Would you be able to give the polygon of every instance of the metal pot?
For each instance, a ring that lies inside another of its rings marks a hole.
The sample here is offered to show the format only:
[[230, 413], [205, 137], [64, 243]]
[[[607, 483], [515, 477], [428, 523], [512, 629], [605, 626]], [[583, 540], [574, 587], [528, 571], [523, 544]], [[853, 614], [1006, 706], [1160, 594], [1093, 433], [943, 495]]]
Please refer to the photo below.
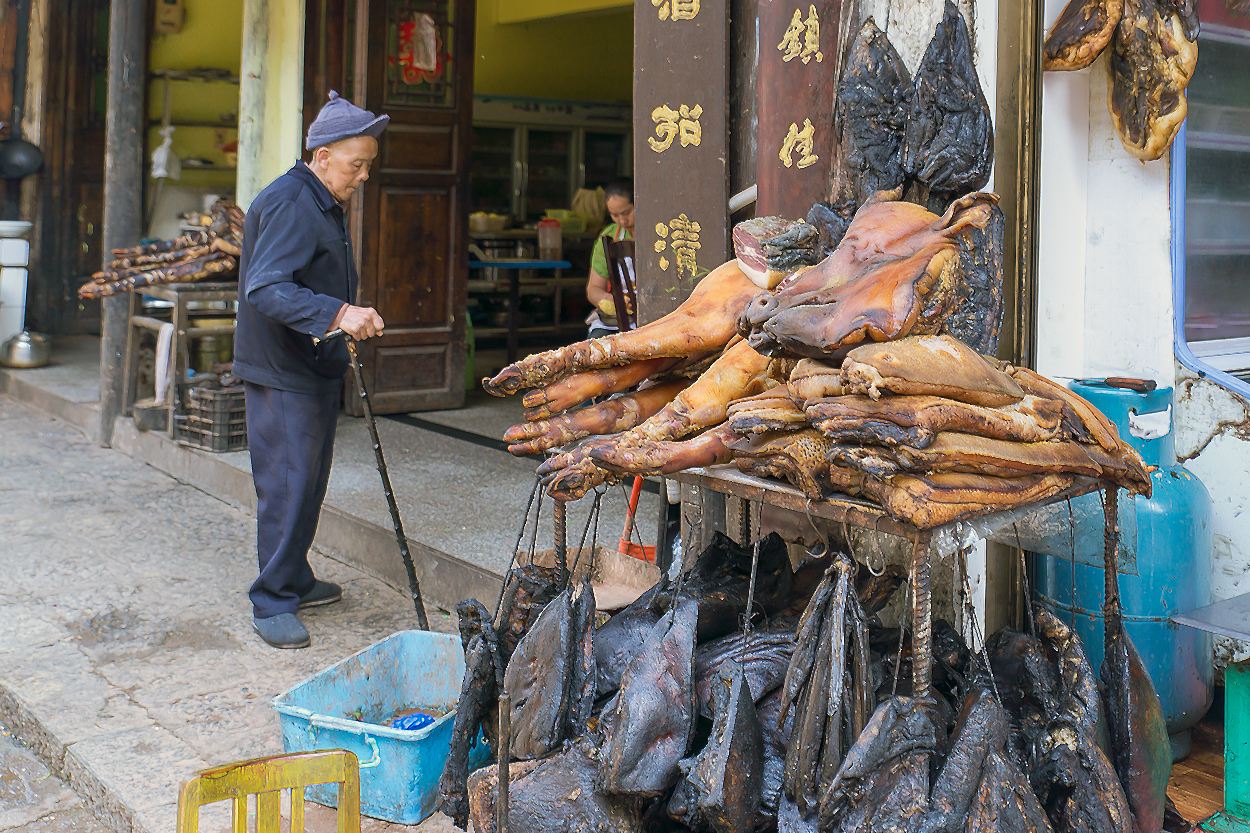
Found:
[[36, 368], [44, 366], [49, 363], [51, 352], [50, 342], [45, 336], [28, 331], [24, 331], [8, 339], [0, 348], [0, 364], [15, 368]]

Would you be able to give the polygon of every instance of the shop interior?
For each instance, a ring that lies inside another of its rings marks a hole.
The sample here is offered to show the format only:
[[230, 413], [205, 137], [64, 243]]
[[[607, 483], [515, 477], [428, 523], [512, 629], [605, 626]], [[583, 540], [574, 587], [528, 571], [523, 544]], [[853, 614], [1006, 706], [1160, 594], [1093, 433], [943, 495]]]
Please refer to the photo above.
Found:
[[[570, 210], [579, 191], [595, 206], [594, 190], [631, 171], [632, 8], [627, 6], [593, 14], [540, 16], [518, 22], [501, 20], [497, 0], [479, 0], [476, 7], [473, 123], [468, 206], [470, 262], [539, 257], [537, 223], [558, 224], [558, 250], [544, 247], [545, 261], [567, 261], [568, 267], [524, 269], [513, 276], [500, 268], [471, 268], [468, 281], [466, 389], [473, 400], [477, 379], [505, 365], [512, 328], [512, 349], [522, 354], [584, 338], [589, 307], [585, 293], [592, 244], [607, 220], [606, 213], [596, 220]], [[168, 240], [183, 232], [187, 214], [207, 211], [216, 198], [234, 196], [237, 160], [240, 58], [243, 0], [184, 0], [182, 18], [176, 23], [155, 22], [149, 57], [148, 179], [145, 203], [145, 237]], [[201, 372], [229, 359], [229, 335], [200, 336], [191, 346], [190, 365]], [[508, 287], [514, 276], [520, 293], [515, 312], [509, 312]], [[195, 310], [211, 318], [229, 310]]]

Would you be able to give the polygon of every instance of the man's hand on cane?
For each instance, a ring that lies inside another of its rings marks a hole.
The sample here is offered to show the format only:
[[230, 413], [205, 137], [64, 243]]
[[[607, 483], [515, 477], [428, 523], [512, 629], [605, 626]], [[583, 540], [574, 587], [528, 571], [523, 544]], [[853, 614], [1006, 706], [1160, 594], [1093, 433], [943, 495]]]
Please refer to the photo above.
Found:
[[331, 330], [340, 329], [355, 340], [360, 341], [383, 334], [384, 326], [383, 318], [372, 307], [362, 307], [351, 305], [346, 305], [343, 310], [336, 325], [332, 326]]

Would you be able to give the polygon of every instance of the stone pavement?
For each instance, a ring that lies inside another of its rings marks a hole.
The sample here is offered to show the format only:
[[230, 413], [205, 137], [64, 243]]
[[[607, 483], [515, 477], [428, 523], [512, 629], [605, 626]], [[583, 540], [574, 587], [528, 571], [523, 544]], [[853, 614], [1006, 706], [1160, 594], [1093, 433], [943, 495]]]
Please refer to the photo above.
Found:
[[111, 833], [69, 788], [64, 781], [51, 772], [45, 764], [13, 738], [10, 732], [0, 724], [0, 833]]
[[[270, 699], [304, 678], [394, 632], [415, 626], [409, 600], [380, 581], [315, 551], [312, 564], [320, 576], [345, 585], [345, 601], [306, 614], [314, 646], [298, 652], [267, 648], [252, 634], [246, 589], [254, 574], [254, 518], [119, 452], [100, 448], [67, 424], [0, 394], [0, 546], [5, 576], [0, 588], [0, 718], [113, 832], [166, 833], [173, 831], [178, 785], [196, 770], [229, 761], [282, 751]], [[435, 817], [420, 827], [424, 831], [453, 829], [444, 817]], [[434, 629], [450, 630], [449, 617], [430, 611]], [[226, 829], [223, 815], [205, 819], [204, 830]], [[366, 823], [366, 831], [401, 830], [393, 825]], [[4, 801], [0, 791], [0, 830], [5, 830]], [[55, 806], [66, 796], [52, 789]]]

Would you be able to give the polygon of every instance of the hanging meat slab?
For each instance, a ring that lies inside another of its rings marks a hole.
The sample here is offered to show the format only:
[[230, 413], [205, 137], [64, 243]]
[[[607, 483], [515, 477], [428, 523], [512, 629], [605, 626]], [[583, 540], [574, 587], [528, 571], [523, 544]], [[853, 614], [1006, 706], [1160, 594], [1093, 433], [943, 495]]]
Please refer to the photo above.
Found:
[[1124, 10], [1124, 0], [1070, 0], [1048, 32], [1043, 45], [1043, 68], [1048, 71], [1069, 71], [1082, 69], [1092, 64], [1111, 41]]
[[1132, 155], [1143, 161], [1157, 160], [1167, 152], [1187, 114], [1186, 89], [1195, 71], [1198, 53], [1196, 24], [1190, 0], [1178, 5], [1168, 0], [1124, 0], [1124, 11], [1113, 36], [1109, 79], [1111, 116], [1122, 143]]
[[1025, 395], [1019, 384], [1007, 373], [996, 367], [963, 342], [949, 336], [922, 336], [881, 344], [866, 345], [851, 351], [843, 362], [842, 377], [843, 387], [847, 392], [877, 399], [886, 393], [897, 395], [931, 395], [987, 407], [1009, 406], [1018, 403]]
[[946, 0], [944, 12], [914, 78], [914, 96], [904, 132], [903, 167], [907, 175], [926, 187], [931, 195], [957, 196], [981, 189], [988, 181], [993, 161], [993, 132], [991, 112], [977, 75], [967, 26], [953, 0]]
[[896, 200], [897, 193], [885, 193], [861, 207], [836, 252], [821, 263], [782, 282], [774, 293], [757, 296], [743, 313], [739, 328], [754, 349], [767, 355], [821, 358], [836, 361], [849, 349], [865, 341], [881, 342], [940, 331], [956, 303], [960, 268], [958, 236], [973, 228], [988, 225], [997, 196], [975, 193], [953, 202], [941, 218], [919, 206]]
[[712, 701], [715, 686], [721, 667], [732, 661], [740, 666], [753, 700], [758, 702], [782, 684], [794, 647], [795, 619], [781, 616], [749, 634], [736, 632], [699, 646], [695, 656], [695, 686], [701, 714], [710, 718], [714, 712]]
[[884, 31], [869, 17], [864, 23], [851, 48], [839, 86], [835, 112], [835, 123], [840, 135], [845, 165], [853, 183], [853, 190], [858, 201], [863, 202], [878, 191], [896, 189], [904, 183], [903, 152], [904, 129], [914, 95], [910, 73]]

